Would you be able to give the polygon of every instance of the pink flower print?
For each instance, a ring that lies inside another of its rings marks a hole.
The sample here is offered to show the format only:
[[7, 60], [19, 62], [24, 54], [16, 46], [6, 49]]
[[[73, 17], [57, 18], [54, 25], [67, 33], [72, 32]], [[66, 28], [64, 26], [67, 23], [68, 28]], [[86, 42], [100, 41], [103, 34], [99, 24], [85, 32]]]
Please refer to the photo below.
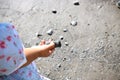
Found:
[[5, 48], [6, 46], [5, 42], [4, 41], [0, 41], [0, 48]]
[[9, 55], [6, 60], [9, 61], [11, 58]]
[[15, 27], [13, 24], [12, 28], [14, 29]]
[[6, 55], [0, 55], [0, 59], [3, 59], [5, 56]]
[[9, 29], [14, 29], [16, 27], [14, 25], [10, 25], [6, 27]]
[[20, 48], [19, 53], [19, 54], [23, 54], [21, 53], [23, 52]]
[[30, 70], [28, 74], [29, 77], [32, 76], [32, 72]]
[[11, 38], [11, 36], [7, 36], [7, 40], [10, 41], [11, 41], [12, 36]]
[[0, 69], [0, 72], [6, 72], [8, 70], [6, 69]]

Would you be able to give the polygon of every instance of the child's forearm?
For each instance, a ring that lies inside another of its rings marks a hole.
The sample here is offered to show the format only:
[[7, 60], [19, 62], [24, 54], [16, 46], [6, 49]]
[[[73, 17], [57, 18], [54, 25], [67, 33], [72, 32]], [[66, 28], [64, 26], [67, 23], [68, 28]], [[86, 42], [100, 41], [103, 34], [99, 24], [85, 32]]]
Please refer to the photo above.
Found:
[[24, 53], [26, 57], [27, 61], [22, 67], [24, 67], [28, 65], [37, 58], [40, 57], [38, 55], [40, 51], [39, 50], [38, 48], [25, 48], [24, 51]]
[[52, 41], [49, 45], [45, 45], [37, 46], [29, 48], [25, 48], [24, 51], [24, 53], [26, 57], [27, 61], [22, 67], [29, 65], [29, 64], [37, 58], [40, 57], [46, 57], [50, 56], [53, 52], [55, 47], [55, 45]]

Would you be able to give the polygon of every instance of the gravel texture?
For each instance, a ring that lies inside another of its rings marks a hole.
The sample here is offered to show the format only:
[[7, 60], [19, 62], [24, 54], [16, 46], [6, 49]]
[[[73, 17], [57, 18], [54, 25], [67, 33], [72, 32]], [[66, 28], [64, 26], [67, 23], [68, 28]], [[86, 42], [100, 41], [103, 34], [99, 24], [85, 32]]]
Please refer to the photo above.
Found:
[[[79, 0], [79, 5], [76, 6], [73, 4], [74, 0], [0, 0], [0, 22], [10, 22], [17, 26], [16, 27], [25, 46], [25, 47], [29, 47], [35, 45], [41, 41], [43, 39], [48, 40], [52, 38], [54, 40], [58, 40], [60, 35], [64, 36], [64, 38], [61, 42], [62, 44], [61, 48], [56, 48], [55, 51], [50, 57], [46, 58], [40, 58], [36, 60], [36, 63], [38, 67], [40, 74], [46, 76], [52, 80], [120, 80], [120, 10], [116, 5], [117, 0]], [[54, 33], [50, 36], [46, 33], [49, 29], [53, 29]], [[70, 24], [71, 21], [77, 21], [77, 25], [73, 28]], [[37, 39], [36, 34], [38, 32], [43, 35], [38, 37]], [[53, 14], [52, 11], [54, 9], [58, 12], [55, 14]], [[68, 31], [63, 33], [63, 29], [68, 29]], [[65, 42], [69, 43], [68, 47], [67, 45], [66, 47]]]

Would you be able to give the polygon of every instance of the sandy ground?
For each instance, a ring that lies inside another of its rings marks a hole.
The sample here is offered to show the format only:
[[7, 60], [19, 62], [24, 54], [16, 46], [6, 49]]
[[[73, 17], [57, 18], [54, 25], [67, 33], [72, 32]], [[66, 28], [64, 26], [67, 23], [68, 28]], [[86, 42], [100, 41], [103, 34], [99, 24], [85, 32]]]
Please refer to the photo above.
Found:
[[[60, 36], [63, 36], [62, 44], [62, 48], [57, 48], [53, 54], [50, 57], [46, 58], [41, 58], [36, 60], [37, 65], [39, 69], [40, 74], [44, 75], [53, 80], [120, 80], [120, 9], [118, 9], [115, 4], [117, 2], [113, 0], [79, 0], [80, 5], [76, 6], [72, 3], [76, 0], [0, 0], [0, 22], [10, 22], [16, 25], [18, 31], [22, 39], [25, 46], [25, 47], [29, 47], [37, 44], [43, 39], [47, 40], [51, 38], [55, 40], [58, 40]], [[70, 23], [72, 20], [77, 21], [77, 26], [71, 26]], [[53, 29], [53, 35], [49, 36], [46, 32], [50, 29]], [[56, 14], [52, 13], [53, 8], [54, 9], [58, 12]], [[36, 35], [38, 33], [43, 35], [38, 38]], [[68, 30], [67, 32], [63, 32], [63, 28]], [[66, 47], [65, 42], [69, 43]]]

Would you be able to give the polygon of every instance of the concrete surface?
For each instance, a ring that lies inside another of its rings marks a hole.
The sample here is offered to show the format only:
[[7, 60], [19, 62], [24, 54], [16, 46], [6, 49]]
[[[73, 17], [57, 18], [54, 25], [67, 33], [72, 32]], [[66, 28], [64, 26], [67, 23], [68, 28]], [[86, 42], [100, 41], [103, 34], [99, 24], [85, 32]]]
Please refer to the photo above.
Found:
[[[41, 40], [43, 39], [47, 40], [51, 38], [55, 40], [59, 39], [59, 36], [64, 36], [64, 39], [62, 41], [62, 47], [55, 50], [54, 54], [47, 58], [41, 58], [36, 60], [37, 65], [39, 69], [40, 74], [44, 75], [53, 80], [120, 80], [120, 9], [118, 9], [115, 4], [117, 2], [113, 0], [79, 0], [80, 4], [81, 5], [77, 6], [73, 5], [74, 0], [0, 0], [0, 22], [10, 22], [16, 25], [18, 31], [22, 39], [25, 46], [28, 47], [35, 45]], [[46, 33], [49, 29], [53, 29], [54, 32], [52, 36], [47, 35]], [[78, 22], [77, 26], [72, 26], [71, 27], [70, 22], [74, 20]], [[58, 10], [56, 14], [51, 13], [53, 9]], [[38, 38], [36, 36], [37, 32], [43, 35]], [[63, 29], [68, 29], [68, 31], [63, 33]], [[65, 45], [65, 42], [68, 42], [68, 46]]]

